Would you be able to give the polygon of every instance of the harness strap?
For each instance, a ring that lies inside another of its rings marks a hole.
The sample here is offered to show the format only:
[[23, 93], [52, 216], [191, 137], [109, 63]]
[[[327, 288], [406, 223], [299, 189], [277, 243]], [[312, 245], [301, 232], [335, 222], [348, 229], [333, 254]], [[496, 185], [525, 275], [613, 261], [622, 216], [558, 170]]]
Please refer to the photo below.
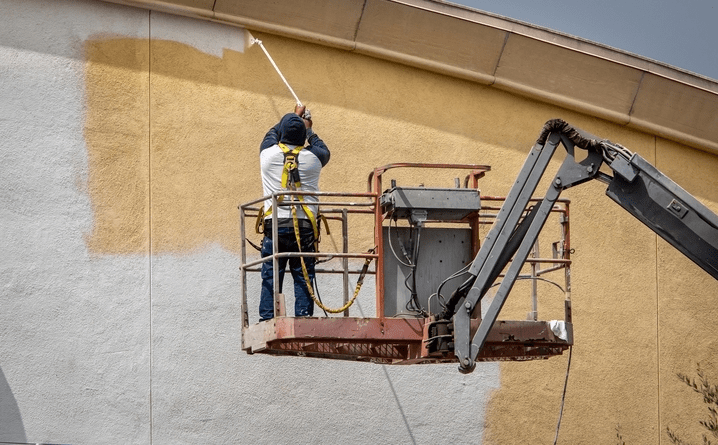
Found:
[[[262, 207], [257, 214], [257, 217], [255, 221], [255, 230], [257, 234], [263, 234], [264, 232], [264, 220], [265, 216], [264, 207], [263, 205]], [[271, 213], [271, 209], [270, 208], [269, 213]]]
[[[295, 190], [301, 187], [301, 180], [298, 169], [299, 165], [297, 159], [300, 151], [305, 147], [301, 146], [298, 146], [291, 150], [286, 144], [280, 142], [278, 145], [284, 154], [284, 164], [281, 179], [281, 186], [285, 189]], [[280, 202], [283, 200], [284, 196], [279, 197]]]
[[[295, 191], [301, 187], [301, 180], [299, 173], [298, 155], [304, 147], [299, 145], [293, 149], [282, 143], [277, 144], [285, 155], [285, 161], [282, 173], [281, 186], [286, 189]], [[311, 210], [308, 205], [304, 204], [304, 197], [298, 194], [297, 200], [301, 202], [301, 206], [311, 223], [314, 233], [315, 239], [315, 243], [318, 247], [319, 238], [320, 236], [317, 218]], [[297, 219], [295, 208], [293, 205], [293, 217]], [[264, 216], [271, 214], [271, 208]], [[281, 202], [284, 197], [280, 196], [278, 200]]]
[[[319, 242], [320, 235], [318, 222], [310, 208], [306, 204], [302, 204], [301, 206], [309, 218], [315, 237], [316, 243]], [[255, 229], [258, 234], [264, 233], [264, 219], [272, 214], [272, 208], [265, 211], [263, 206], [258, 213], [255, 223]], [[326, 217], [320, 214], [318, 219], [320, 221], [324, 221], [324, 225], [326, 229], [326, 233], [330, 234], [329, 226]], [[293, 218], [297, 218], [296, 212], [293, 211]], [[296, 206], [292, 206], [293, 210], [297, 207]], [[304, 201], [301, 198], [300, 201]]]

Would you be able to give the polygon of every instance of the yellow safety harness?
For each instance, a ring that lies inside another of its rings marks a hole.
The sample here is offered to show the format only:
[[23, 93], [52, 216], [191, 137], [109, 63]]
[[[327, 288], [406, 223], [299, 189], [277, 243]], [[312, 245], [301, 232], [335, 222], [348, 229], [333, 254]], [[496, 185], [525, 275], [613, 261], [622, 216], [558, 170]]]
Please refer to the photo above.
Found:
[[[295, 191], [301, 188], [301, 182], [298, 167], [298, 162], [297, 158], [299, 153], [304, 147], [300, 145], [292, 149], [282, 143], [277, 144], [284, 153], [284, 164], [281, 179], [281, 185], [283, 189]], [[302, 208], [310, 221], [312, 226], [315, 237], [315, 244], [318, 244], [320, 235], [316, 217], [307, 204], [301, 204]], [[272, 213], [271, 207], [265, 211], [263, 207], [258, 216], [256, 225], [257, 233], [263, 233], [263, 220]], [[296, 206], [292, 206], [292, 212], [295, 225], [298, 225], [296, 213]], [[292, 195], [292, 201], [296, 197], [300, 202], [304, 203], [304, 196], [300, 195]], [[283, 202], [285, 197], [283, 195], [278, 197], [278, 202]], [[328, 234], [328, 225], [325, 219], [325, 225]]]
[[[292, 149], [282, 143], [277, 144], [284, 153], [284, 163], [281, 180], [281, 185], [283, 189], [295, 191], [301, 188], [301, 179], [299, 173], [297, 156], [304, 147], [300, 145]], [[358, 282], [352, 299], [340, 308], [334, 309], [326, 307], [315, 295], [313, 288], [306, 266], [304, 258], [300, 256], [303, 275], [310, 295], [315, 304], [325, 311], [331, 313], [341, 313], [350, 307], [355, 300], [362, 285], [365, 270]], [[301, 202], [301, 206], [311, 223], [314, 234], [315, 251], [319, 252], [320, 233], [318, 221], [323, 220], [328, 235], [330, 234], [327, 220], [323, 215], [315, 216], [308, 205], [304, 203], [304, 195], [291, 195], [292, 202], [296, 199]], [[296, 205], [291, 206], [294, 231], [299, 253], [301, 253], [301, 239]], [[258, 214], [257, 221], [255, 227], [258, 233], [263, 233], [264, 219], [272, 213], [271, 207], [265, 211], [263, 207]], [[371, 258], [365, 261], [364, 269], [368, 269]], [[278, 197], [278, 202], [283, 202], [284, 195]]]

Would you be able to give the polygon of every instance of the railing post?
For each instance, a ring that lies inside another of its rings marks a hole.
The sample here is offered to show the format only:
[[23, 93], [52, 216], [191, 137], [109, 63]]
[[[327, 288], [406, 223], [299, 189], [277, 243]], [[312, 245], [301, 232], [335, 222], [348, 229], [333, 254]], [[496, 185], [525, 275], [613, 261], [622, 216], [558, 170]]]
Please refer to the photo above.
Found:
[[240, 232], [241, 240], [240, 244], [241, 250], [241, 264], [240, 268], [241, 274], [241, 322], [243, 327], [248, 327], [249, 323], [247, 299], [247, 274], [245, 266], [246, 262], [246, 241], [245, 212], [244, 208], [240, 204]]
[[570, 230], [569, 203], [565, 202], [565, 211], [562, 215], [561, 224], [564, 241], [564, 247], [563, 258], [570, 261], [566, 265], [565, 270], [565, 321], [570, 323], [572, 322], [571, 299], [571, 265], [570, 260], [571, 256]]
[[374, 229], [375, 233], [374, 239], [376, 244], [377, 258], [375, 279], [376, 297], [376, 317], [382, 319], [385, 317], [384, 304], [384, 273], [383, 269], [384, 265], [383, 250], [382, 213], [379, 201], [379, 195], [382, 185], [381, 174], [374, 174], [374, 181], [373, 197], [374, 203], [375, 225]]
[[[346, 304], [349, 300], [349, 274], [348, 269], [349, 261], [347, 257], [342, 259], [343, 273], [343, 303]], [[345, 207], [342, 211], [342, 253], [348, 253], [348, 212]], [[344, 312], [345, 317], [349, 317], [349, 309], [347, 308]]]
[[[538, 320], [538, 298], [537, 269], [540, 269], [540, 263], [533, 262], [530, 264], [531, 270], [531, 290], [532, 306], [532, 310], [529, 315], [528, 319], [536, 321]], [[532, 257], [536, 259], [540, 257], [539, 246], [539, 242], [537, 239], [532, 249]]]
[[272, 260], [273, 274], [273, 292], [275, 317], [286, 316], [285, 307], [283, 296], [279, 291], [279, 270], [277, 252], [278, 254], [278, 219], [277, 215], [278, 211], [278, 202], [276, 194], [272, 194], [272, 252], [273, 256]]

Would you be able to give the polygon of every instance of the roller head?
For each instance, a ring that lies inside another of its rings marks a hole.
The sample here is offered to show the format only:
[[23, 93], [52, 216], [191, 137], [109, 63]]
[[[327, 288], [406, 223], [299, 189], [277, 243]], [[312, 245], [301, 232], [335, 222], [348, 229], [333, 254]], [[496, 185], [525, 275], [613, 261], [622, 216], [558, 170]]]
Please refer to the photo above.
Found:
[[254, 38], [248, 30], [245, 30], [246, 35], [245, 36], [245, 40], [247, 43], [246, 48], [248, 48], [254, 45], [255, 44], [262, 44], [261, 40]]

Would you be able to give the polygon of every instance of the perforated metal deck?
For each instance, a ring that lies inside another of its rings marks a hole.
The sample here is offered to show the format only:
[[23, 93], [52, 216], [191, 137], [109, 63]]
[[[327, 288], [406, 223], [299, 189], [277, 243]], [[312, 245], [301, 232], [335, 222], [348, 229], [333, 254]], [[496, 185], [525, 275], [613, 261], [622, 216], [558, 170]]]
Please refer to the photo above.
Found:
[[[457, 361], [453, 354], [423, 357], [422, 344], [425, 319], [413, 318], [355, 318], [351, 317], [303, 318], [280, 317], [252, 325], [244, 329], [242, 347], [246, 352], [276, 355], [289, 355], [390, 364], [449, 363]], [[482, 361], [543, 359], [562, 354], [573, 342], [572, 323], [562, 323], [565, 330], [565, 339], [560, 338], [551, 328], [549, 321], [497, 321], [478, 359]]]

